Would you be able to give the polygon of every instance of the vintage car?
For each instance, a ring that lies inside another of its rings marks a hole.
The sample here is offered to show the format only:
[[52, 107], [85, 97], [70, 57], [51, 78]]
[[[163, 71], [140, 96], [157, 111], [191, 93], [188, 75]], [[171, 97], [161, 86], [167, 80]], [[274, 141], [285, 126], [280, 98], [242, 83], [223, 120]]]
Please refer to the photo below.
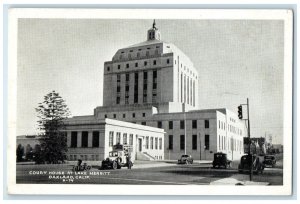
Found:
[[252, 168], [252, 172], [256, 174], [261, 173], [262, 175], [264, 168], [264, 164], [261, 162], [259, 157], [255, 155], [249, 154], [241, 157], [240, 163], [238, 167], [239, 174], [240, 173], [244, 172], [248, 172], [250, 171], [250, 167]]
[[274, 167], [276, 163], [276, 159], [274, 155], [265, 155], [264, 158], [263, 165], [264, 163], [265, 167], [269, 166]]
[[125, 155], [123, 150], [119, 151], [114, 150], [114, 151], [109, 152], [109, 157], [102, 161], [101, 165], [101, 169], [121, 169], [121, 167], [126, 167], [130, 170], [133, 165], [132, 161], [129, 158], [128, 160], [128, 155]]
[[193, 159], [191, 155], [183, 155], [179, 158], [181, 159], [178, 159], [178, 164], [193, 164]]
[[214, 154], [213, 167], [214, 168], [218, 167], [218, 168], [222, 167], [226, 168], [230, 167], [231, 163], [231, 162], [232, 161], [227, 159], [227, 154], [219, 152], [220, 153], [216, 153]]

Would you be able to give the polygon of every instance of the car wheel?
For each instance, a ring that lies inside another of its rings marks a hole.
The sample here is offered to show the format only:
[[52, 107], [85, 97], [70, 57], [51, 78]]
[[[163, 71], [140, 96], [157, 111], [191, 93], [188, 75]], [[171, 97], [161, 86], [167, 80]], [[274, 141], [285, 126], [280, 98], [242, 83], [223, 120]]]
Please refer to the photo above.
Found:
[[190, 163], [193, 164], [193, 160], [192, 159]]
[[113, 170], [117, 169], [117, 165], [118, 166], [116, 161], [113, 161], [112, 165], [112, 169], [115, 169]]

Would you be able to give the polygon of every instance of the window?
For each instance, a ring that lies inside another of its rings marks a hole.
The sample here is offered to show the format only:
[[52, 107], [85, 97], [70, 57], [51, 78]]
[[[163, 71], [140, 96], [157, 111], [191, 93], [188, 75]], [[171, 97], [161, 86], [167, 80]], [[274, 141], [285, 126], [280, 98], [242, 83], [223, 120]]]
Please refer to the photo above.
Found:
[[169, 149], [171, 149], [172, 151], [173, 147], [173, 135], [169, 135]]
[[133, 134], [130, 134], [129, 139], [129, 145], [133, 145]]
[[193, 150], [197, 150], [197, 135], [192, 135], [192, 148]]
[[169, 129], [173, 129], [173, 121], [169, 121]]
[[157, 101], [157, 94], [153, 93], [152, 96], [152, 103], [156, 103]]
[[113, 114], [113, 117], [116, 118], [116, 114]]
[[107, 71], [110, 71], [110, 67], [107, 67]]
[[146, 66], [147, 65], [147, 61], [144, 61], [144, 66]]
[[184, 129], [185, 127], [185, 122], [186, 121], [182, 120], [180, 122], [180, 129]]
[[120, 104], [120, 97], [117, 97], [116, 100], [116, 104]]
[[205, 128], [209, 128], [209, 120], [205, 120]]
[[158, 128], [162, 128], [162, 121], [158, 121], [157, 124], [157, 126]]
[[144, 113], [141, 115], [144, 117], [147, 115]]
[[123, 114], [123, 118], [126, 118], [126, 114]]
[[134, 103], [138, 103], [138, 73], [135, 73], [134, 88]]
[[77, 132], [71, 132], [71, 146], [72, 148], [76, 148], [77, 146]]
[[145, 144], [147, 150], [148, 148], [149, 150], [149, 136], [147, 136], [146, 139], [146, 146]]
[[83, 131], [82, 134], [81, 143], [81, 147], [85, 148], [88, 147], [88, 132], [87, 131]]
[[153, 90], [157, 89], [157, 71], [155, 71], [157, 70], [153, 71]]
[[180, 150], [184, 150], [185, 148], [185, 135], [180, 135]]
[[158, 149], [158, 138], [155, 138], [155, 149]]
[[112, 147], [113, 145], [113, 141], [114, 133], [115, 132], [111, 131], [109, 133], [109, 147]]
[[129, 64], [126, 64], [126, 68], [129, 68]]
[[209, 139], [209, 135], [205, 135], [205, 150], [209, 150], [209, 144], [210, 146], [209, 142], [210, 143]]
[[129, 96], [126, 96], [125, 99], [125, 104], [129, 104]]
[[118, 132], [116, 134], [116, 144], [120, 144], [121, 138], [121, 134], [122, 133]]
[[118, 69], [120, 69], [120, 67], [122, 66], [118, 65]]
[[146, 125], [146, 122], [141, 122], [141, 125]]
[[167, 64], [171, 63], [170, 62], [169, 58], [168, 60], [167, 58]]
[[159, 150], [162, 150], [162, 138], [159, 138]]
[[156, 65], [156, 60], [154, 60], [153, 63], [153, 65]]
[[135, 118], [135, 113], [132, 113], [132, 117]]
[[135, 63], [135, 67], [138, 67], [138, 63]]
[[104, 118], [107, 118], [107, 115], [105, 113]]
[[99, 131], [93, 131], [92, 148], [93, 147], [99, 147]]
[[192, 127], [193, 129], [197, 129], [197, 120], [192, 120]]
[[124, 133], [123, 136], [123, 144], [126, 145], [127, 145], [127, 133]]
[[153, 137], [151, 137], [150, 140], [150, 149], [153, 149]]

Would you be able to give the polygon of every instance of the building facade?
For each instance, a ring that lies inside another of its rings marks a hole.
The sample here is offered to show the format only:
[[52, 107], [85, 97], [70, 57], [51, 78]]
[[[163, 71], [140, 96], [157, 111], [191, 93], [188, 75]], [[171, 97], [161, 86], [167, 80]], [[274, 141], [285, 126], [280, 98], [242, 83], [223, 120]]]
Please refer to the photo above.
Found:
[[[198, 106], [199, 102], [198, 91], [199, 83], [198, 72], [189, 58], [173, 44], [165, 42], [161, 40], [161, 35], [154, 22], [152, 28], [148, 30], [146, 41], [124, 48], [118, 50], [112, 58], [112, 60], [104, 63], [103, 106], [95, 107], [93, 116], [80, 116], [87, 119], [87, 123], [81, 124], [73, 118], [79, 119], [79, 117], [70, 118], [67, 122], [67, 128], [71, 128], [70, 126], [73, 119], [72, 128], [79, 127], [80, 131], [91, 131], [84, 134], [92, 134], [92, 124], [109, 118], [119, 122], [124, 121], [137, 124], [146, 129], [150, 127], [163, 129], [165, 133], [162, 139], [162, 147], [163, 155], [156, 155], [155, 159], [168, 159], [172, 160], [177, 159], [183, 154], [191, 154], [195, 159], [208, 160], [213, 160], [213, 153], [220, 152], [228, 153], [230, 159], [237, 160], [244, 152], [243, 138], [246, 134], [244, 122], [237, 118], [236, 114], [226, 109], [217, 109], [199, 110]], [[92, 149], [88, 150], [81, 148], [82, 152], [87, 151], [102, 158], [109, 147], [104, 141], [102, 150], [97, 151]], [[146, 139], [142, 141], [142, 148], [146, 149]], [[99, 138], [107, 138], [103, 131]], [[135, 143], [133, 148], [140, 148], [139, 144]], [[72, 136], [68, 135], [68, 141]]]
[[68, 160], [75, 160], [81, 159], [86, 161], [89, 160], [94, 160], [98, 161], [106, 158], [109, 156], [109, 152], [113, 150], [113, 146], [119, 144], [124, 145], [132, 155], [132, 160], [138, 159], [147, 160], [164, 160], [164, 154], [163, 148], [164, 144], [164, 130], [162, 129], [135, 124], [127, 122], [110, 119], [98, 120], [90, 116], [80, 116], [78, 117], [74, 117], [65, 122], [66, 127], [68, 151], [67, 154]]

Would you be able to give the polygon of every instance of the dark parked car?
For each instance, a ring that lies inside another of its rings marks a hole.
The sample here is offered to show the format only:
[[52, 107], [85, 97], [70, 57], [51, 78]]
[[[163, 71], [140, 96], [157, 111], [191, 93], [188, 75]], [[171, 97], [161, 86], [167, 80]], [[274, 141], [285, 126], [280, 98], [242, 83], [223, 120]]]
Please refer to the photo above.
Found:
[[265, 158], [264, 159], [263, 163], [265, 166], [269, 166], [274, 167], [276, 163], [276, 159], [274, 155], [267, 155], [263, 157]]
[[178, 164], [192, 164], [193, 163], [193, 159], [191, 155], [182, 155], [180, 159], [178, 159]]
[[220, 153], [216, 153], [214, 154], [213, 167], [214, 168], [218, 167], [218, 168], [222, 167], [226, 168], [230, 167], [231, 161], [227, 159], [227, 154], [219, 152]]
[[262, 174], [264, 169], [264, 164], [261, 162], [259, 157], [255, 155], [251, 155], [251, 154], [249, 155], [245, 155], [241, 157], [240, 163], [238, 167], [238, 170], [240, 173], [245, 172], [249, 172], [250, 170], [251, 165], [253, 173], [257, 174], [260, 173]]

